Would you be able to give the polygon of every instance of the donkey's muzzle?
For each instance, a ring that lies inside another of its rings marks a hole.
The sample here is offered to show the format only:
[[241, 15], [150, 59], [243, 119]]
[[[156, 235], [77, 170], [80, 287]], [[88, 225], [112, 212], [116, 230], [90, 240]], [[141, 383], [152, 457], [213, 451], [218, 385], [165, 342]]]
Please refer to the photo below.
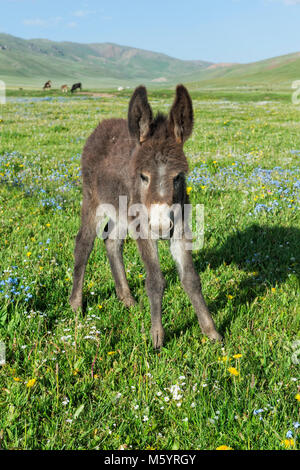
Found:
[[171, 237], [174, 225], [174, 221], [172, 219], [172, 214], [168, 205], [164, 204], [155, 204], [151, 206], [150, 213], [149, 224], [150, 230], [150, 234], [152, 239], [170, 239]]

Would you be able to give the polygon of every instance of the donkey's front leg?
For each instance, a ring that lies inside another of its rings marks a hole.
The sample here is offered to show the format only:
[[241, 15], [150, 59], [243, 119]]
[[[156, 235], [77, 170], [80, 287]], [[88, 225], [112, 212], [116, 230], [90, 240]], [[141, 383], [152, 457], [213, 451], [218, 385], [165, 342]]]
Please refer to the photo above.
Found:
[[151, 332], [154, 348], [158, 349], [162, 347], [164, 338], [164, 330], [162, 324], [162, 299], [166, 283], [161, 271], [160, 266], [157, 248], [157, 243], [153, 240], [147, 240], [139, 239], [138, 244], [139, 250], [147, 272], [146, 287], [147, 292], [150, 302], [152, 327]]
[[85, 271], [88, 260], [93, 247], [96, 236], [96, 230], [94, 216], [92, 212], [92, 216], [88, 217], [88, 213], [83, 204], [83, 214], [81, 227], [77, 235], [74, 254], [75, 260], [73, 279], [73, 286], [71, 295], [69, 300], [72, 308], [75, 311], [82, 307], [82, 291]]
[[112, 273], [115, 280], [115, 285], [118, 298], [123, 302], [126, 307], [130, 307], [135, 305], [135, 302], [131, 294], [126, 276], [125, 271], [122, 253], [123, 249], [124, 240], [114, 239], [106, 238], [105, 243]]
[[184, 289], [190, 298], [196, 312], [202, 332], [208, 336], [211, 339], [215, 341], [222, 341], [222, 336], [217, 331], [215, 325], [204, 300], [202, 293], [200, 278], [195, 269], [192, 257], [191, 251], [186, 249], [186, 245], [187, 241], [184, 239], [176, 240], [171, 239], [171, 253], [176, 263], [180, 278]]

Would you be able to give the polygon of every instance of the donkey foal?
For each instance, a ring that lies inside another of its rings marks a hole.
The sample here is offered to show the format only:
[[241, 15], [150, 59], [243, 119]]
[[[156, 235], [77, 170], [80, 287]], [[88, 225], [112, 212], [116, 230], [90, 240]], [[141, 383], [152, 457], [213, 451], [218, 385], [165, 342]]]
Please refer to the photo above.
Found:
[[[178, 85], [176, 91], [176, 96], [168, 117], [159, 113], [154, 117], [148, 101], [146, 87], [140, 86], [134, 92], [129, 105], [128, 120], [118, 119], [103, 120], [88, 139], [82, 154], [83, 195], [81, 227], [76, 238], [73, 288], [70, 299], [70, 303], [74, 311], [82, 307], [82, 289], [85, 270], [99, 227], [105, 216], [109, 218], [108, 230], [102, 233], [116, 287], [117, 296], [128, 307], [135, 303], [130, 291], [125, 273], [122, 253], [124, 240], [130, 223], [135, 223], [135, 211], [131, 208], [144, 207], [146, 218], [139, 219], [135, 228], [140, 231], [136, 239], [139, 251], [147, 272], [146, 287], [150, 302], [152, 326], [151, 330], [154, 349], [163, 346], [164, 333], [162, 322], [162, 299], [165, 287], [165, 280], [161, 272], [157, 248], [157, 238], [170, 238], [170, 249], [177, 266], [182, 285], [189, 296], [196, 312], [202, 332], [213, 340], [221, 340], [202, 295], [200, 279], [194, 268], [191, 252], [187, 247], [186, 232], [187, 226], [183, 223], [185, 206], [189, 201], [186, 189], [185, 175], [188, 171], [188, 163], [183, 151], [183, 145], [190, 136], [193, 128], [193, 108], [190, 96], [184, 85]], [[126, 197], [125, 219], [121, 217], [120, 196]], [[169, 231], [169, 237], [166, 234], [166, 227]]]

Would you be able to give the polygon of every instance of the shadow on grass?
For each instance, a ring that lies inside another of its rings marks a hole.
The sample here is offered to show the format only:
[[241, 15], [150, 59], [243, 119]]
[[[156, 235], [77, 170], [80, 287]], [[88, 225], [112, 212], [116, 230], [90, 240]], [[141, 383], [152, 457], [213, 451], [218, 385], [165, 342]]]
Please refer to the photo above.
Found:
[[[299, 257], [300, 249], [300, 229], [296, 227], [280, 227], [254, 224], [242, 231], [237, 231], [228, 236], [224, 243], [209, 249], [205, 249], [193, 256], [197, 272], [204, 272], [209, 264], [211, 270], [216, 271], [222, 266], [227, 265], [229, 270], [232, 263], [240, 270], [253, 275], [239, 282], [236, 288], [236, 281], [233, 286], [234, 292], [228, 292], [227, 288], [222, 288], [215, 299], [211, 301], [206, 297], [210, 311], [216, 319], [219, 310], [223, 310], [228, 302], [228, 294], [234, 294], [231, 303], [230, 314], [226, 315], [220, 327], [220, 333], [224, 333], [239, 314], [242, 306], [249, 305], [259, 296], [264, 296], [267, 290], [285, 282], [288, 276], [293, 273], [300, 285], [300, 261]], [[177, 283], [178, 277], [175, 270], [170, 270], [167, 277]], [[185, 324], [186, 329], [192, 325]], [[193, 322], [197, 322], [196, 315]]]

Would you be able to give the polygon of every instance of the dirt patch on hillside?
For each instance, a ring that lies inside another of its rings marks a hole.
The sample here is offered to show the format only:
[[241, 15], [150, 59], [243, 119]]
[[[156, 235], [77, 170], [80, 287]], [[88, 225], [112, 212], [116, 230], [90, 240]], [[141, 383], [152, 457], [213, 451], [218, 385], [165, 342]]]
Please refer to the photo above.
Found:
[[95, 97], [110, 98], [114, 96], [114, 95], [106, 93], [101, 93], [85, 92], [77, 92], [76, 95], [82, 95]]

